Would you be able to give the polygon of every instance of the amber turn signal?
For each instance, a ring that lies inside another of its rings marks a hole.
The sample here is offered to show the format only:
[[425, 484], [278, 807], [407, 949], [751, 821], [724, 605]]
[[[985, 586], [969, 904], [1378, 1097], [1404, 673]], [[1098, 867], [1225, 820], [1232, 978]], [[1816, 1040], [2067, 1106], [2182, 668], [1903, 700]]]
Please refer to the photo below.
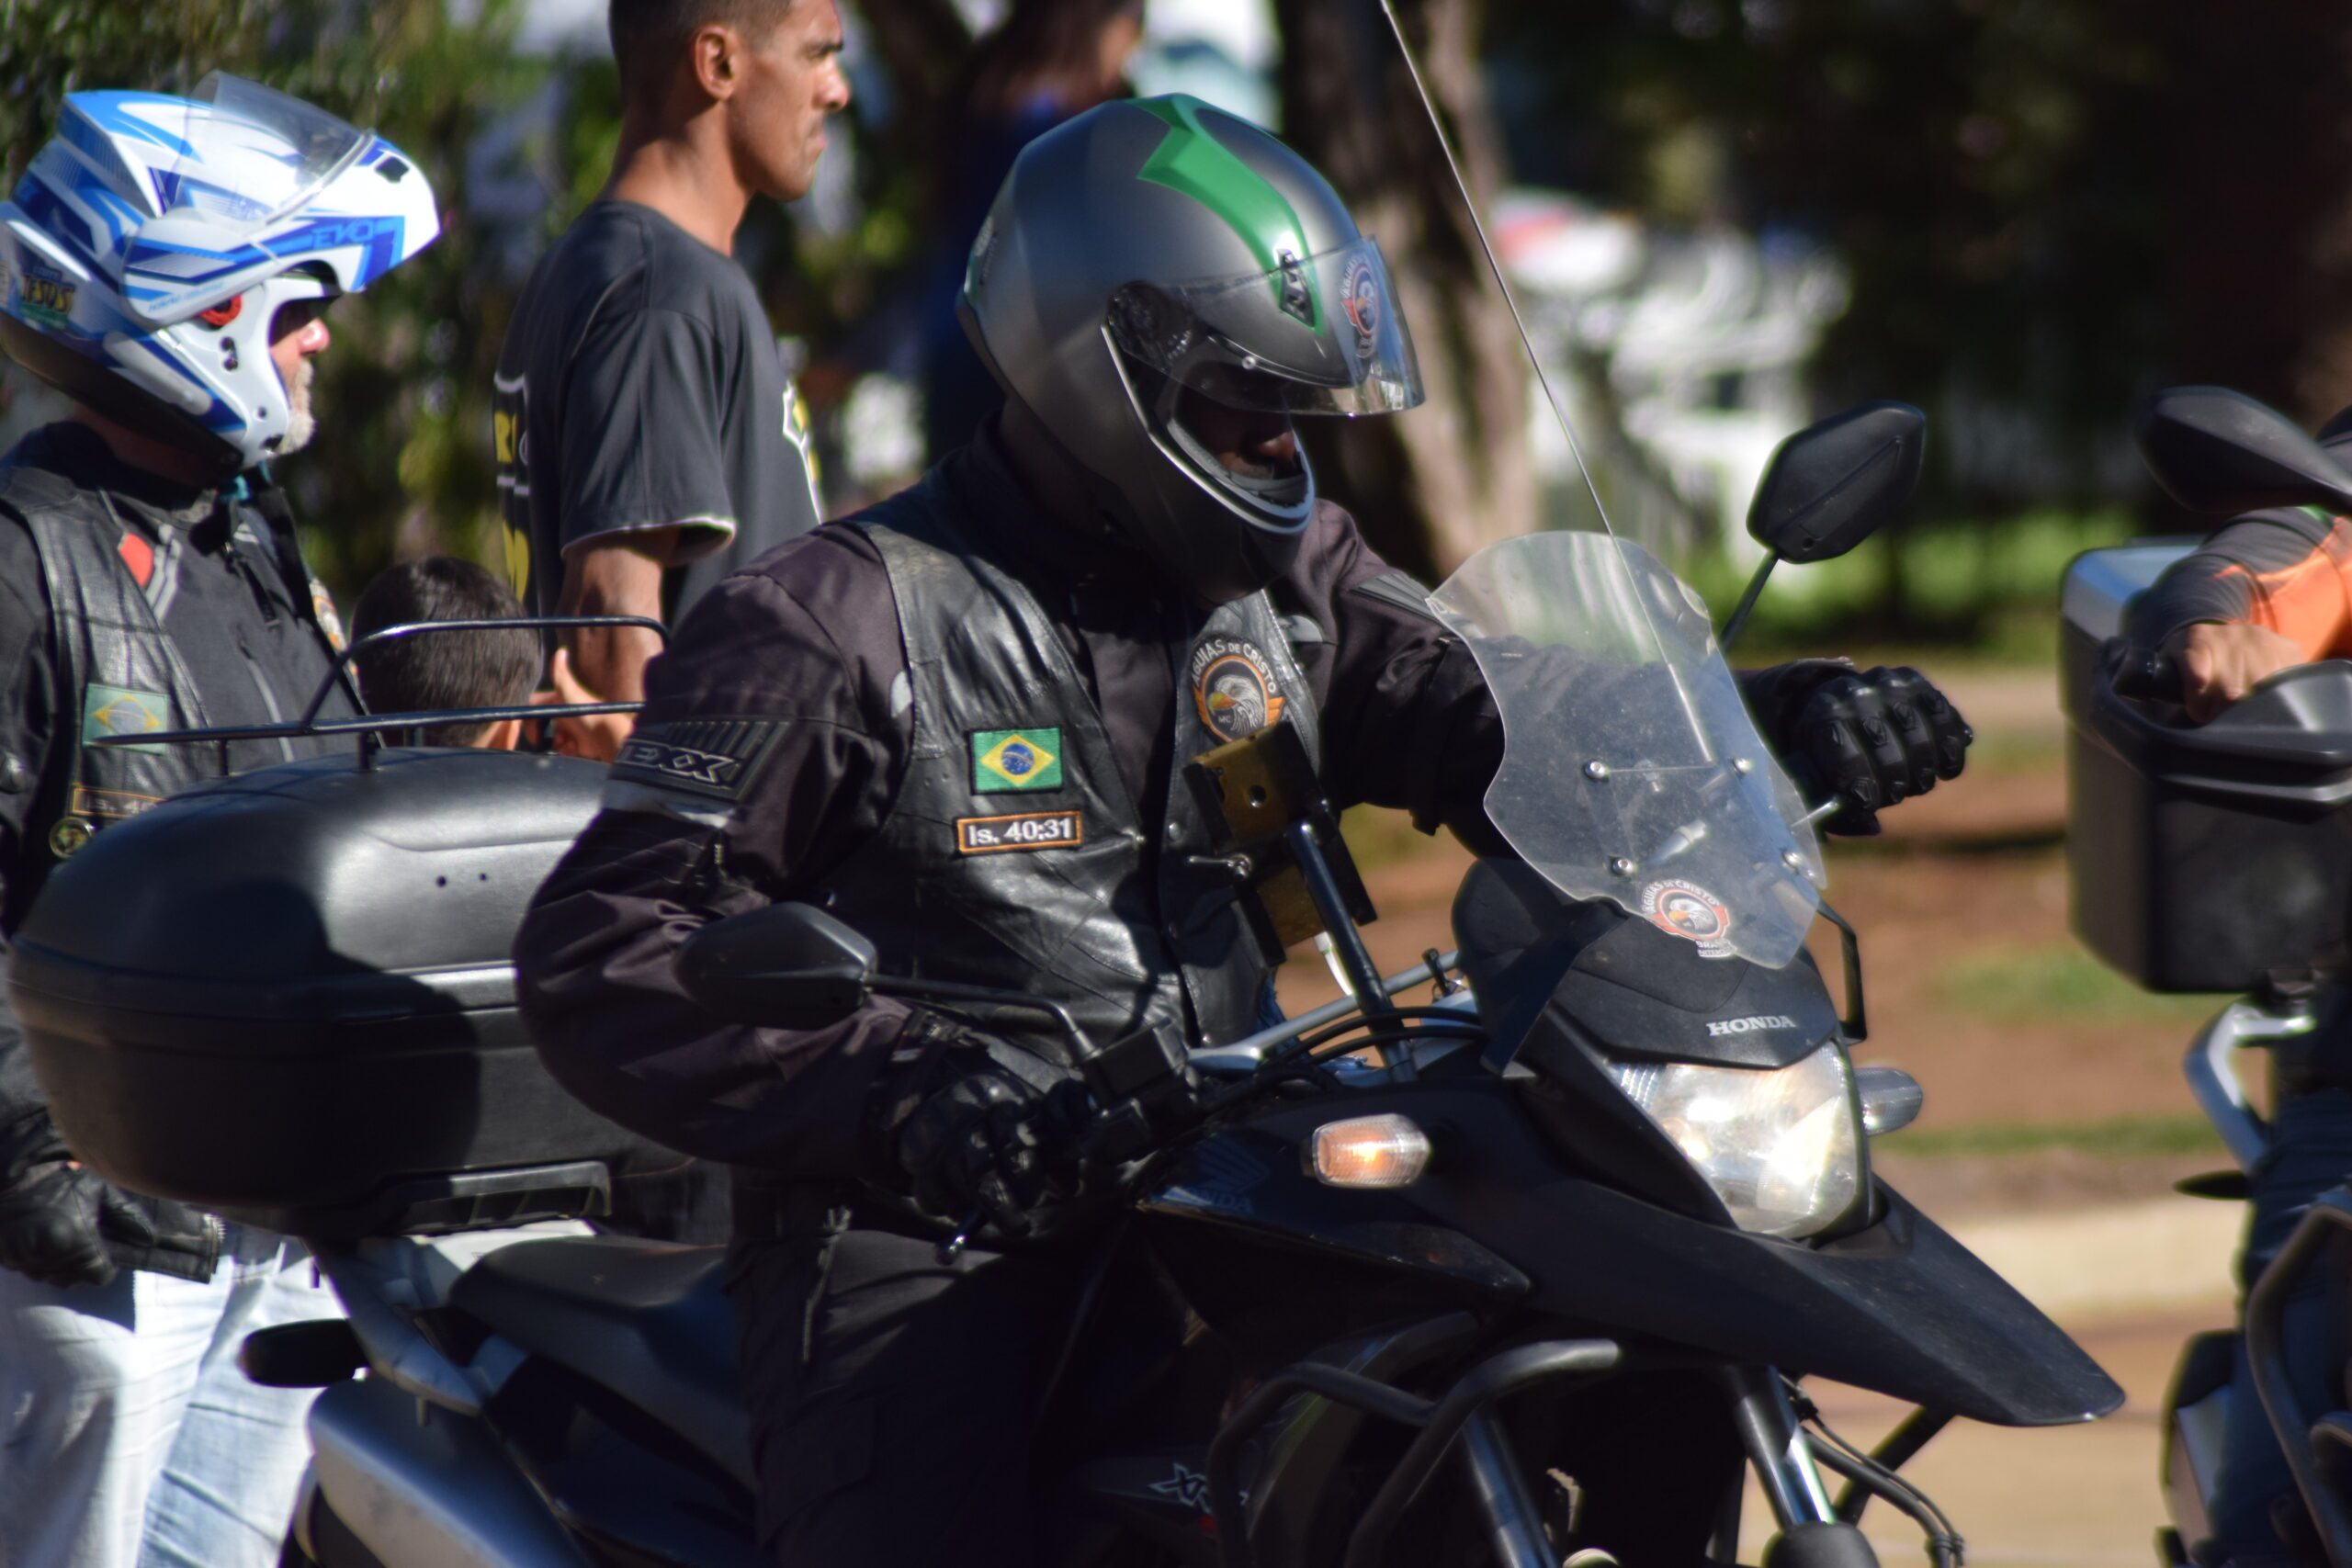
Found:
[[1422, 1176], [1430, 1159], [1431, 1145], [1426, 1134], [1408, 1117], [1392, 1113], [1340, 1120], [1317, 1128], [1308, 1148], [1308, 1170], [1320, 1182], [1339, 1189], [1393, 1189], [1406, 1187]]

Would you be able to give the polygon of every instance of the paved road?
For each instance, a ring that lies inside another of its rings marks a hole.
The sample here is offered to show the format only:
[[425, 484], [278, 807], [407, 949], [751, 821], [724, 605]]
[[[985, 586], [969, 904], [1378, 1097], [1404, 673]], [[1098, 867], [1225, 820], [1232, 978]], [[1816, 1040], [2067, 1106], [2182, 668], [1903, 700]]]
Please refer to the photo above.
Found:
[[[2161, 1506], [2157, 1486], [2158, 1414], [2178, 1346], [2189, 1333], [2227, 1322], [2230, 1303], [2219, 1297], [2207, 1304], [2151, 1317], [2068, 1324], [2078, 1338], [2125, 1388], [2129, 1402], [2113, 1416], [2086, 1427], [2020, 1431], [1955, 1423], [1905, 1471], [1951, 1517], [1965, 1540], [1970, 1564], [2028, 1564], [2035, 1568], [2153, 1568]], [[1827, 1420], [1850, 1440], [1874, 1444], [1904, 1412], [1894, 1401], [1833, 1384], [1813, 1391]], [[1906, 1568], [1928, 1561], [1911, 1521], [1877, 1505], [1864, 1523], [1887, 1568]], [[1766, 1529], [1760, 1500], [1751, 1495], [1742, 1562], [1759, 1562]]]

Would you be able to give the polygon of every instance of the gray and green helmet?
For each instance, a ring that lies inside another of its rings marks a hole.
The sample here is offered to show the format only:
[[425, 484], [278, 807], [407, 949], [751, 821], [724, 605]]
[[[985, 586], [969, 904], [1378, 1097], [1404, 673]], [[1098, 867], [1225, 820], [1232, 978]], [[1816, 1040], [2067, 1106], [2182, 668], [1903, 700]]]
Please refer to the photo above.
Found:
[[1313, 474], [1302, 452], [1295, 468], [1252, 478], [1220, 464], [1186, 420], [1194, 400], [1283, 415], [1386, 413], [1411, 408], [1422, 400], [1415, 358], [1379, 253], [1317, 170], [1265, 130], [1186, 96], [1105, 103], [1037, 139], [1023, 152], [995, 201], [970, 258], [959, 312], [971, 337], [1007, 393], [1027, 406], [1090, 479], [1111, 524], [1206, 604], [1231, 601], [1270, 583], [1295, 558], [1316, 500]]

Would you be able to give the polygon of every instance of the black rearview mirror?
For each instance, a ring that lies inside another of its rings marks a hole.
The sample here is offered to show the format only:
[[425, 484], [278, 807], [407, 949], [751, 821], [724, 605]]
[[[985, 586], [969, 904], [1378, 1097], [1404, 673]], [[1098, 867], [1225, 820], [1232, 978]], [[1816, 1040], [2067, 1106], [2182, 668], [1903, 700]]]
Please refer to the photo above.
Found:
[[1860, 404], [1789, 436], [1776, 450], [1759, 484], [1748, 516], [1748, 532], [1778, 558], [1802, 564], [1842, 556], [1899, 513], [1917, 485], [1923, 458], [1926, 419], [1920, 410], [1899, 401], [1881, 400]]
[[2245, 394], [2217, 386], [2171, 388], [2156, 394], [2143, 409], [2134, 434], [2144, 461], [2165, 491], [2187, 509], [2208, 515], [2225, 516], [2268, 508], [2317, 505], [2335, 513], [2352, 512], [2352, 472], [2280, 412]]
[[849, 1016], [868, 999], [877, 959], [873, 944], [842, 922], [807, 904], [782, 904], [723, 919], [695, 933], [681, 946], [677, 962], [681, 983], [696, 1003], [716, 1015], [735, 1021], [798, 1029], [819, 1029]]

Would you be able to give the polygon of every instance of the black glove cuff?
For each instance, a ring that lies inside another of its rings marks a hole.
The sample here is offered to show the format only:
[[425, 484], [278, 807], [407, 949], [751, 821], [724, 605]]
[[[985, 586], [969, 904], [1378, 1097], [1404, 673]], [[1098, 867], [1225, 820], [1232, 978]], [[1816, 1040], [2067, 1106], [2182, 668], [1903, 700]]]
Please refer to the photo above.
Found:
[[940, 1064], [952, 1047], [973, 1043], [974, 1038], [965, 1024], [921, 1007], [911, 1009], [886, 1066], [876, 1077], [866, 1096], [859, 1142], [868, 1173], [895, 1183], [899, 1173], [894, 1147], [897, 1134], [915, 1110], [941, 1082]]
[[1807, 700], [1827, 681], [1859, 672], [1850, 659], [1802, 659], [1766, 668], [1739, 671], [1736, 676], [1741, 692], [1765, 739], [1778, 751], [1787, 752], [1796, 741], [1792, 730]]

